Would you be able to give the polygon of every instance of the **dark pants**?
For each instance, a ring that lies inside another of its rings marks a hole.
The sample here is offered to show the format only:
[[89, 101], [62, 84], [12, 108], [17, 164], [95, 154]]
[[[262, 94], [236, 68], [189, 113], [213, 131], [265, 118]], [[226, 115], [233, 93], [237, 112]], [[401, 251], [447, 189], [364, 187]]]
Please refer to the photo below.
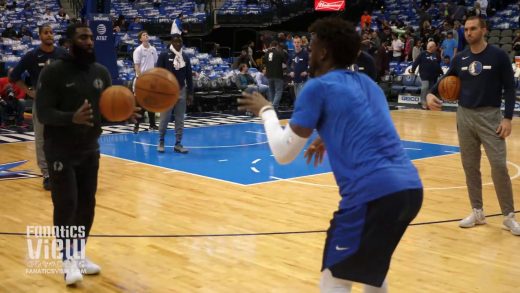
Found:
[[[150, 127], [156, 127], [156, 123], [155, 112], [147, 111], [145, 112], [148, 112], [149, 122]], [[142, 109], [140, 112], [140, 113], [142, 116], [142, 118], [138, 120], [137, 119], [137, 124], [136, 122], [135, 127], [139, 127], [139, 124], [144, 121], [144, 116], [145, 110], [143, 107]]]
[[[51, 192], [54, 209], [54, 213], [53, 218], [54, 226], [63, 227], [71, 226], [84, 227], [85, 235], [85, 241], [88, 236], [93, 223], [96, 202], [95, 198], [99, 165], [99, 159], [100, 155], [98, 150], [71, 154], [64, 154], [55, 150], [56, 151], [45, 153], [48, 162], [51, 187]], [[57, 237], [65, 242], [67, 238]], [[72, 255], [68, 250], [66, 255]]]

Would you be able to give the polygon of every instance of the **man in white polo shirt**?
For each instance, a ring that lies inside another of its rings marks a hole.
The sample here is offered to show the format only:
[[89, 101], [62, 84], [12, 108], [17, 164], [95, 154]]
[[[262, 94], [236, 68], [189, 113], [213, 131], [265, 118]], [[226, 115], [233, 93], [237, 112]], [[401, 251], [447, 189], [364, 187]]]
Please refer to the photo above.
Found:
[[[141, 45], [136, 48], [133, 53], [134, 68], [136, 73], [136, 78], [134, 81], [134, 92], [135, 90], [135, 80], [143, 73], [155, 67], [158, 57], [158, 55], [155, 47], [149, 44], [149, 36], [146, 31], [142, 31], [138, 33], [138, 38], [141, 43]], [[149, 130], [157, 130], [158, 128], [155, 122], [155, 113], [148, 111], [149, 123], [150, 125]], [[134, 133], [137, 133], [139, 130], [139, 120], [134, 127]]]

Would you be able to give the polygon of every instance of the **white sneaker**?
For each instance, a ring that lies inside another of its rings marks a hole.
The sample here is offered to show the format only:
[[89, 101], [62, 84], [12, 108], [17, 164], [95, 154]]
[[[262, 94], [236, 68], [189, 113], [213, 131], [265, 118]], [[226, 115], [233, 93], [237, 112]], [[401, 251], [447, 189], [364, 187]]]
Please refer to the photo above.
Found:
[[513, 212], [512, 211], [509, 215], [504, 218], [503, 225], [504, 225], [503, 228], [510, 231], [513, 235], [520, 236], [520, 224], [515, 220], [515, 216]]
[[94, 263], [87, 258], [83, 259], [81, 259], [77, 261], [77, 264], [79, 269], [82, 274], [89, 275], [99, 274], [101, 270], [100, 266]]
[[63, 269], [65, 282], [67, 286], [74, 285], [82, 281], [83, 279], [82, 275], [75, 260], [71, 258], [69, 258], [63, 262]]
[[468, 216], [460, 221], [459, 223], [459, 227], [464, 228], [470, 228], [475, 226], [476, 225], [481, 225], [486, 224], [485, 216], [482, 209], [473, 209], [472, 213]]

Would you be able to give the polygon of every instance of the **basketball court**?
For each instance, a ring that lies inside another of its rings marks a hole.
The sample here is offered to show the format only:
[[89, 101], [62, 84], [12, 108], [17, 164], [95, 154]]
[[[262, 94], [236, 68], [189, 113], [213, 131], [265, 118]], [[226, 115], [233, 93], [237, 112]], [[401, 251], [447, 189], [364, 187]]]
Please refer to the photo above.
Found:
[[[29, 162], [2, 171], [26, 170], [25, 176], [0, 176], [0, 292], [50, 292], [73, 291], [104, 292], [318, 292], [322, 252], [327, 227], [340, 198], [327, 158], [320, 167], [306, 166], [302, 153], [293, 164], [279, 166], [271, 155], [263, 127], [257, 118], [217, 114], [187, 120], [183, 143], [191, 152], [186, 155], [173, 153], [174, 133], [170, 129], [166, 137], [166, 152], [161, 154], [156, 151], [158, 132], [131, 133], [132, 126], [106, 126], [100, 141], [102, 155], [98, 187], [96, 216], [86, 254], [103, 268], [100, 276], [86, 276], [80, 288], [66, 288], [61, 274], [27, 274], [28, 243], [25, 234], [29, 225], [52, 225], [52, 204], [50, 193], [42, 189], [30, 133], [23, 136], [7, 134], [0, 135], [0, 165], [25, 160]], [[388, 277], [391, 292], [520, 292], [520, 256], [517, 252], [520, 239], [501, 229], [502, 218], [492, 183], [487, 158], [482, 161], [484, 201], [488, 225], [465, 230], [458, 227], [458, 221], [470, 211], [458, 146], [454, 113], [413, 110], [398, 110], [391, 113], [406, 150], [419, 171], [425, 188], [423, 207], [396, 250]], [[508, 165], [518, 209], [520, 198], [520, 137], [520, 123], [514, 119], [512, 136], [508, 140]], [[354, 292], [361, 292], [361, 286], [355, 286]]]

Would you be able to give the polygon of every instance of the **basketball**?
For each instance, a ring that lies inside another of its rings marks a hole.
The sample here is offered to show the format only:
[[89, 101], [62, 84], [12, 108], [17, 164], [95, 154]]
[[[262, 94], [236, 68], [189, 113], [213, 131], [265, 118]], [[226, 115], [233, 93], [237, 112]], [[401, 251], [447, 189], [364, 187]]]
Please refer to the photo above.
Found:
[[180, 91], [179, 83], [174, 75], [166, 69], [160, 68], [154, 68], [148, 71], [147, 71], [137, 78], [135, 86], [135, 96], [138, 104], [147, 110], [153, 112], [162, 112], [166, 111], [175, 105], [179, 97]]
[[130, 89], [126, 87], [118, 85], [114, 85], [116, 86], [111, 86], [104, 90], [101, 96], [99, 105], [101, 113], [107, 120], [113, 122], [117, 122], [127, 120], [131, 116], [134, 111], [135, 105], [135, 100], [133, 94]]
[[461, 83], [459, 78], [456, 76], [447, 76], [443, 78], [442, 78], [439, 84], [438, 88], [440, 96], [445, 100], [450, 101], [454, 101], [458, 100], [460, 92], [461, 87]]

